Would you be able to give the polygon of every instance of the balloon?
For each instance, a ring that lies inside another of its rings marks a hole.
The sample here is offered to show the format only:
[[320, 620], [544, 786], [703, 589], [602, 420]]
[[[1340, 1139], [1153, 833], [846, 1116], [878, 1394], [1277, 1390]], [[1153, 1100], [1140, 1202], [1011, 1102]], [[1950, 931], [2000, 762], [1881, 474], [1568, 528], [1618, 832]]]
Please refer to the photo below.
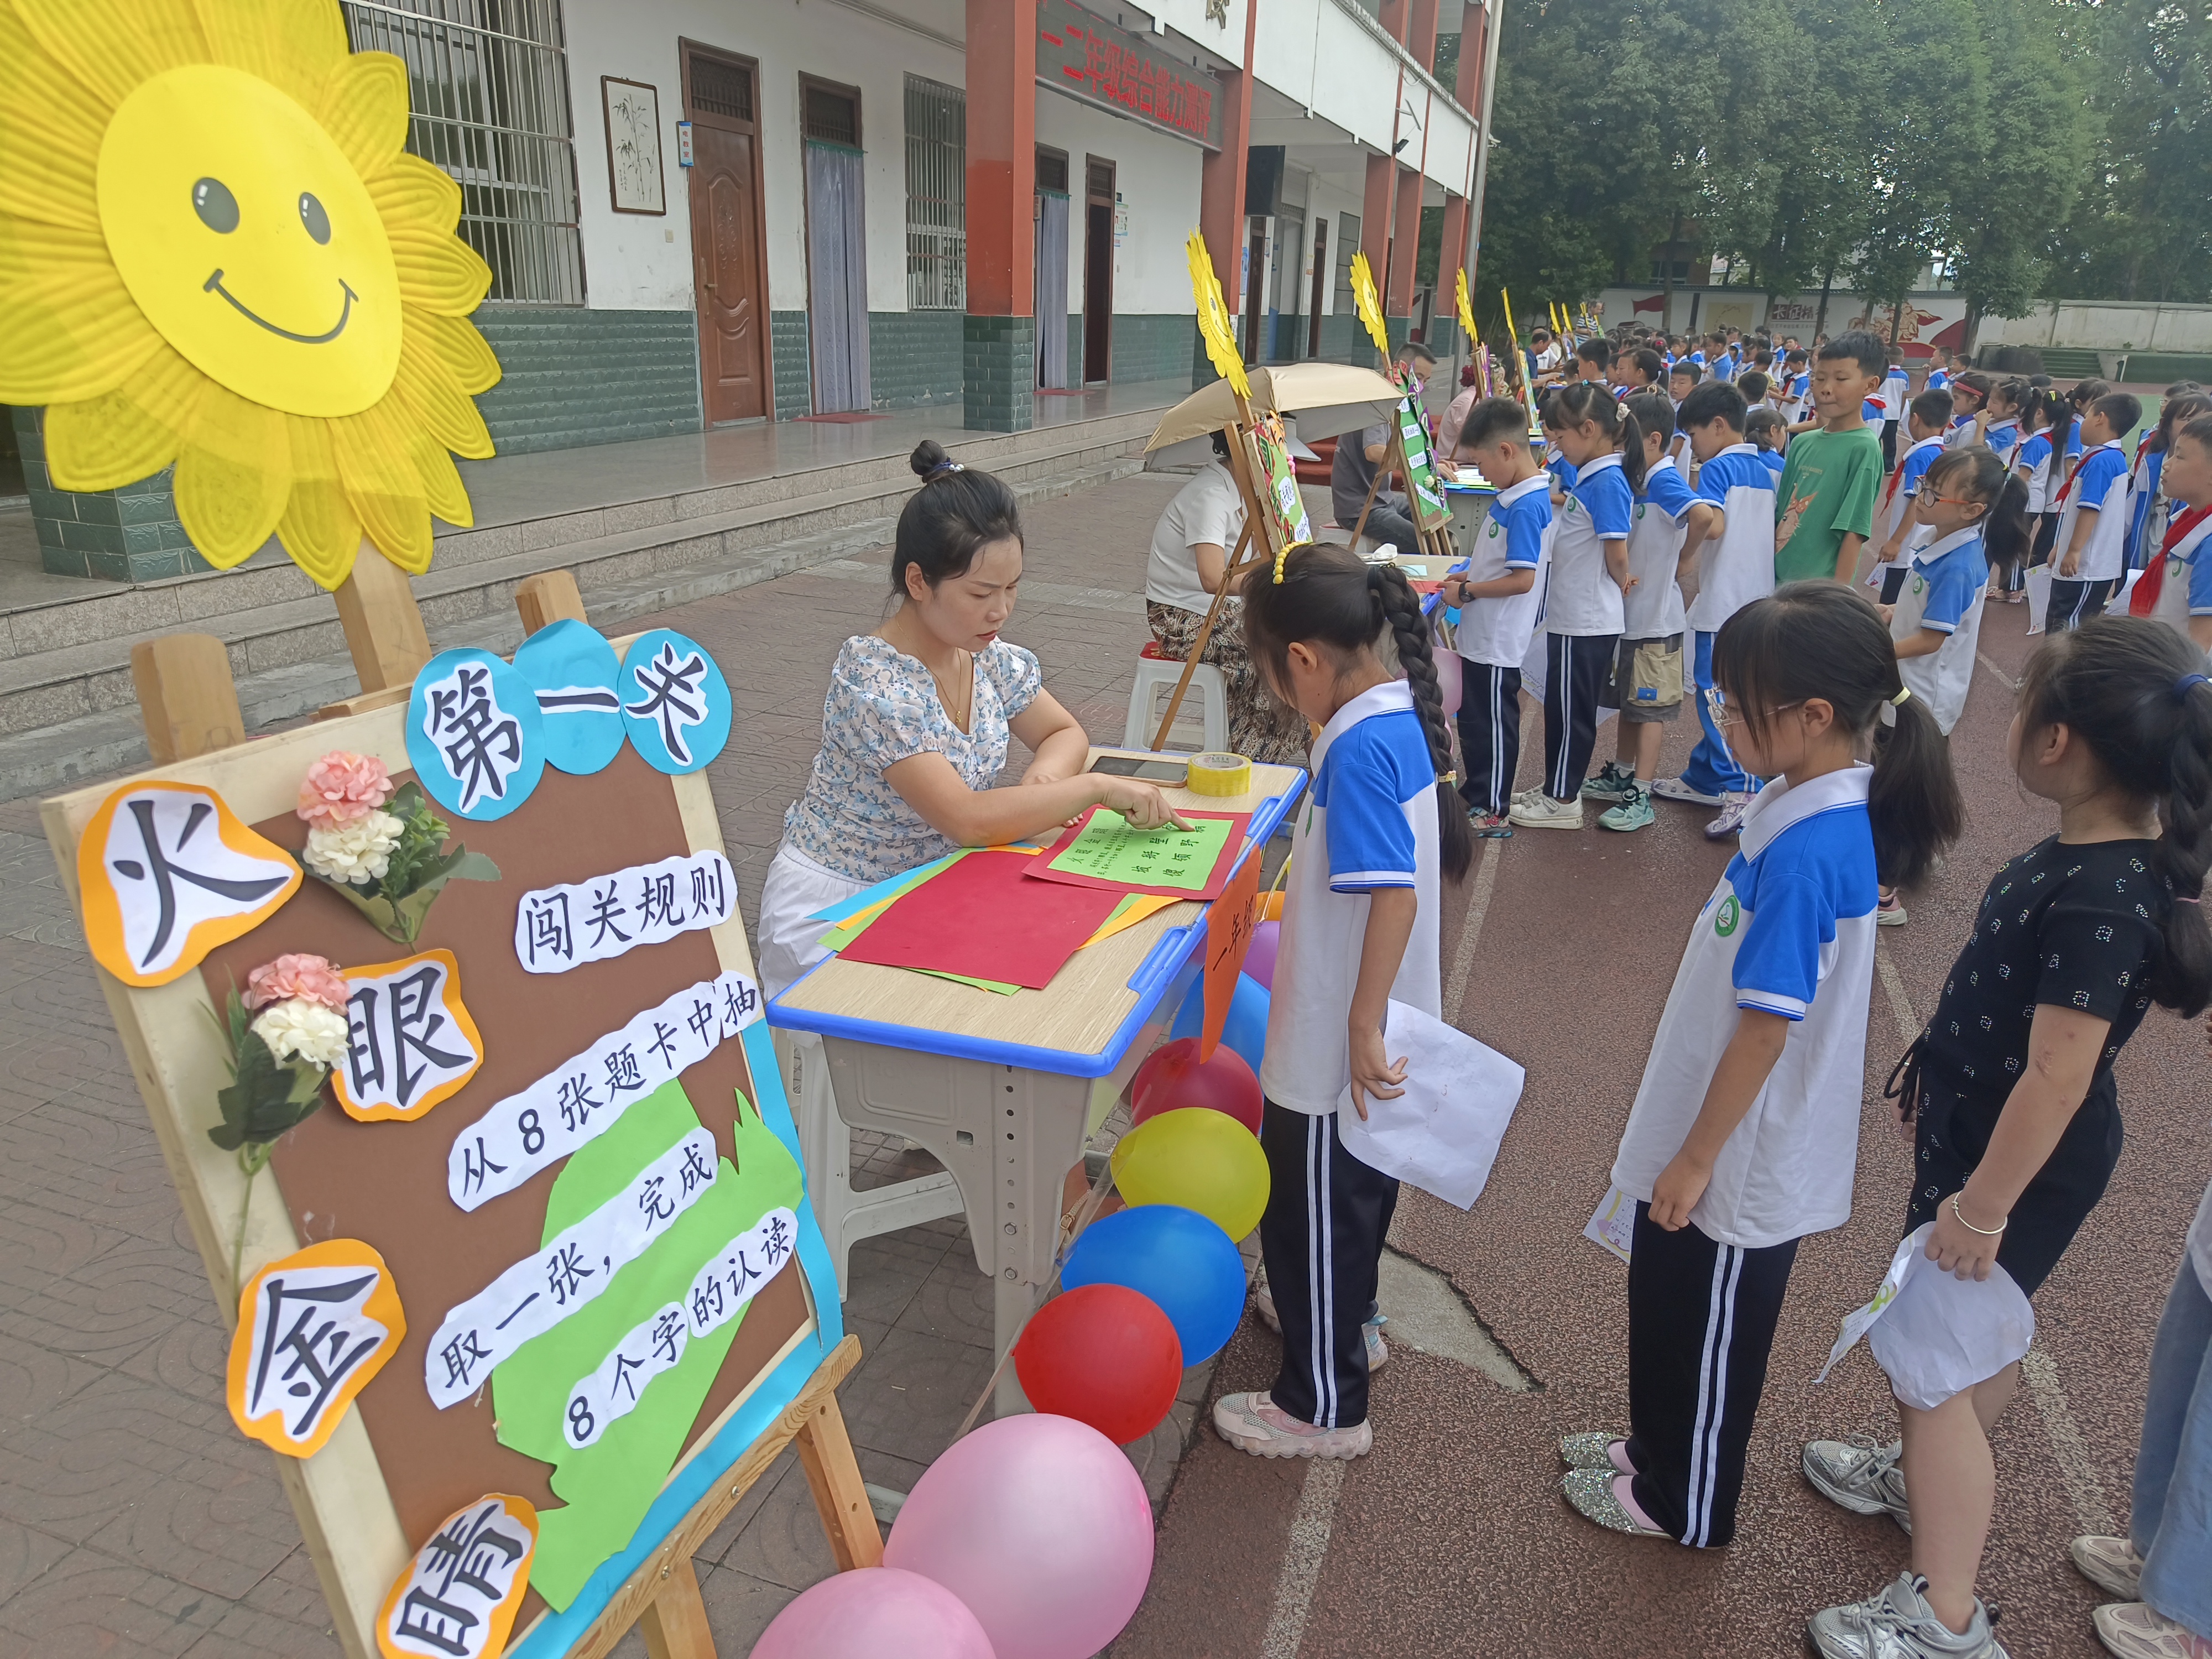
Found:
[[1462, 659], [1456, 651], [1439, 649], [1432, 653], [1442, 698], [1443, 715], [1448, 720], [1455, 715], [1462, 705], [1463, 688]]
[[1135, 1074], [1130, 1091], [1133, 1123], [1140, 1123], [1167, 1110], [1204, 1107], [1235, 1118], [1256, 1135], [1262, 1121], [1262, 1098], [1259, 1083], [1248, 1062], [1225, 1042], [1217, 1046], [1212, 1059], [1202, 1063], [1198, 1059], [1199, 1038], [1188, 1036], [1169, 1042], [1146, 1058]]
[[[1241, 1054], [1255, 1075], [1261, 1072], [1268, 1020], [1269, 992], [1247, 974], [1240, 976], [1223, 1030], [1221, 1042]], [[1170, 1038], [1197, 1037], [1201, 1031], [1204, 1010], [1203, 980], [1194, 985], [1171, 1027]]]
[[1280, 924], [1279, 921], [1264, 921], [1255, 925], [1243, 971], [1272, 994], [1272, 985], [1279, 945]]
[[838, 1572], [811, 1587], [785, 1606], [751, 1648], [750, 1659], [876, 1659], [894, 1652], [902, 1659], [996, 1659], [991, 1642], [976, 1617], [957, 1596], [935, 1580], [910, 1571], [884, 1566]]
[[1203, 1215], [1178, 1206], [1156, 1203], [1121, 1211], [1092, 1222], [1072, 1245], [1061, 1275], [1063, 1287], [1106, 1284], [1126, 1286], [1157, 1304], [1174, 1326], [1186, 1367], [1209, 1358], [1224, 1346], [1241, 1320], [1248, 1286], [1243, 1256], [1221, 1227]]
[[1016, 1370], [1024, 1391], [1036, 1411], [1068, 1417], [1088, 1425], [1119, 1445], [1146, 1436], [1166, 1415], [1176, 1396], [1184, 1364], [1176, 1328], [1160, 1307], [1139, 1291], [1114, 1284], [1095, 1284], [1068, 1291], [1045, 1304], [1030, 1322], [1012, 1349]]
[[1258, 1141], [1239, 1124], [1218, 1112], [1196, 1109], [1170, 1110], [1132, 1129], [1117, 1142], [1111, 1155], [1112, 1173], [1120, 1191], [1132, 1208], [1158, 1204], [1176, 1205], [1195, 1211], [1215, 1222], [1232, 1240], [1243, 1238], [1256, 1226], [1266, 1207], [1270, 1185], [1268, 1162]]
[[[1151, 1506], [1141, 1480], [1126, 1454], [1098, 1431], [1070, 1418], [1038, 1413], [986, 1422], [940, 1455], [915, 1483], [895, 1522], [884, 1549], [884, 1564], [930, 1577], [965, 1602], [981, 1623], [999, 1659], [1088, 1659], [1118, 1635], [1139, 1606], [1152, 1569], [1154, 1539]], [[908, 1659], [902, 1645], [878, 1650]]]

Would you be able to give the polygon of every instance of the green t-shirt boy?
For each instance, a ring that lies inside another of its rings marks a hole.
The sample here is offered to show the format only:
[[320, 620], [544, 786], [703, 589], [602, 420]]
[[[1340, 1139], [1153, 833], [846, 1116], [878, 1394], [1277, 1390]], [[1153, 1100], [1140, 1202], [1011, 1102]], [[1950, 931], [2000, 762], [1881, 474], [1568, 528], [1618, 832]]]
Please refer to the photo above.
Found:
[[1880, 443], [1874, 431], [1860, 421], [1850, 426], [1802, 432], [1790, 440], [1777, 493], [1775, 578], [1778, 585], [1805, 579], [1850, 580], [1852, 571], [1838, 569], [1845, 536], [1857, 537], [1852, 552], [1870, 536], [1883, 470]]

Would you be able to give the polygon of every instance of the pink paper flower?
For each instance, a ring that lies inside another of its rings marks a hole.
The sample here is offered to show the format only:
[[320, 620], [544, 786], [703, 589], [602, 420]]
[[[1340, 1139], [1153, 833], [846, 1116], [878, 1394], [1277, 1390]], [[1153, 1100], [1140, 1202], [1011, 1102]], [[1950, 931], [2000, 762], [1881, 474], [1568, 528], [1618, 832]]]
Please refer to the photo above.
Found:
[[334, 751], [312, 764], [300, 789], [297, 816], [318, 828], [350, 823], [382, 807], [393, 793], [393, 787], [382, 761], [348, 751]]
[[334, 965], [319, 956], [289, 952], [250, 972], [245, 1001], [249, 1008], [257, 1009], [296, 997], [342, 1013], [346, 1010], [349, 994], [344, 980]]

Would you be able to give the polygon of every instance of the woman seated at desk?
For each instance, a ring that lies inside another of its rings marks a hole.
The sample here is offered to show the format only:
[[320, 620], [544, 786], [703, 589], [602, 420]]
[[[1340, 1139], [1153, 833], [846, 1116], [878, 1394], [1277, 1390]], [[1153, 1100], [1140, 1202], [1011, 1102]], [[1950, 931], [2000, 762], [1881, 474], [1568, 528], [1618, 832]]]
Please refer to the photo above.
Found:
[[[1225, 435], [1218, 430], [1212, 434], [1215, 458], [1177, 493], [1164, 509], [1153, 533], [1146, 577], [1146, 609], [1149, 625], [1163, 655], [1186, 661], [1216, 593], [1219, 592], [1245, 516], [1242, 496], [1228, 466]], [[1226, 685], [1230, 750], [1257, 763], [1305, 766], [1309, 736], [1306, 721], [1269, 692], [1244, 647], [1241, 599], [1225, 599], [1200, 660], [1222, 668]]]
[[[994, 476], [951, 462], [937, 442], [925, 440], [910, 459], [923, 484], [904, 506], [896, 529], [890, 584], [899, 606], [878, 631], [847, 639], [832, 669], [819, 750], [805, 793], [787, 811], [781, 842], [768, 872], [759, 918], [759, 964], [764, 990], [775, 996], [823, 957], [827, 924], [810, 917], [872, 885], [955, 850], [1050, 834], [1093, 805], [1116, 810], [1139, 829], [1161, 826], [1173, 813], [1158, 787], [1133, 779], [1086, 772], [1090, 741], [1077, 720], [1042, 688], [1036, 655], [1000, 638], [1024, 566], [1023, 535], [1013, 492]], [[1018, 783], [999, 786], [1012, 732], [1034, 756]]]

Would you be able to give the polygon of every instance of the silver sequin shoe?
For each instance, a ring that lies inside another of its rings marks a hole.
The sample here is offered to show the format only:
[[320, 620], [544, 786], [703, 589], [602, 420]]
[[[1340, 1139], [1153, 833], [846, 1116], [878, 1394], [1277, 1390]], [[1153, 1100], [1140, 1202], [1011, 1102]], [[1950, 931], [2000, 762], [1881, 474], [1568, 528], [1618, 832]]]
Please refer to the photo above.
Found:
[[1881, 1445], [1865, 1437], [1856, 1436], [1846, 1441], [1818, 1440], [1806, 1443], [1801, 1462], [1808, 1480], [1825, 1496], [1844, 1508], [1862, 1515], [1888, 1514], [1909, 1535], [1912, 1528], [1901, 1464], [1901, 1441]]
[[1571, 1469], [1607, 1469], [1618, 1473], [1621, 1472], [1612, 1458], [1612, 1447], [1623, 1443], [1625, 1437], [1602, 1430], [1569, 1434], [1560, 1440], [1559, 1449], [1562, 1462]]
[[1954, 1633], [1936, 1617], [1923, 1597], [1927, 1581], [1907, 1572], [1865, 1600], [1817, 1613], [1808, 1625], [1808, 1637], [1823, 1659], [2010, 1659], [1992, 1635], [1990, 1613], [1978, 1599], [1968, 1631]]
[[1621, 1475], [1608, 1466], [1603, 1468], [1575, 1468], [1564, 1476], [1561, 1491], [1568, 1502], [1581, 1515], [1603, 1528], [1631, 1536], [1672, 1540], [1671, 1534], [1645, 1526], [1626, 1510], [1614, 1493], [1613, 1484]]

